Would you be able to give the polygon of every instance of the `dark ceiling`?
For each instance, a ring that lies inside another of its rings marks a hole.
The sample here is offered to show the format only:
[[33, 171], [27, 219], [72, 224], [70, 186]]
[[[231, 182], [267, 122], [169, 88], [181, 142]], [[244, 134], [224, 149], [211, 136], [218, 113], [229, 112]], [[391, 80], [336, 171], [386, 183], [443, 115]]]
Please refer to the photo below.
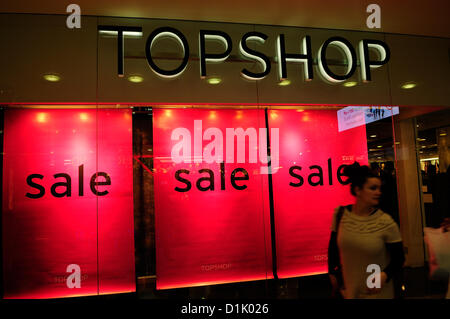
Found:
[[[114, 0], [73, 0], [69, 1], [29, 0], [2, 0], [0, 4], [0, 13], [30, 13], [53, 14], [66, 14], [66, 7], [71, 3], [75, 3], [81, 6], [82, 15], [152, 18], [212, 21], [308, 27], [355, 30], [433, 36], [450, 38], [450, 20], [448, 16], [450, 11], [450, 0], [444, 0], [368, 0], [318, 0], [314, 1], [296, 0], [278, 0], [274, 1], [258, 0], [237, 1], [173, 0], [168, 1], [154, 0], [130, 0], [126, 1]], [[369, 29], [366, 25], [366, 20], [369, 14], [365, 10], [370, 3], [377, 3], [381, 8], [381, 29]]]

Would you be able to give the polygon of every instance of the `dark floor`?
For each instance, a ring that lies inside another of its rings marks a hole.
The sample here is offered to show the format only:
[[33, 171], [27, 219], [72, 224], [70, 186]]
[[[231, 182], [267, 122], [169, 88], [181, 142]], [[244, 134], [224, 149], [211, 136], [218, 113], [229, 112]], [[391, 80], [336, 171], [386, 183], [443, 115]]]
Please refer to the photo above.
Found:
[[[269, 280], [217, 285], [210, 286], [161, 290], [155, 290], [155, 278], [138, 278], [137, 297], [145, 299], [178, 299], [182, 298], [203, 299], [295, 299], [325, 299], [330, 298], [330, 286], [327, 274], [297, 278], [274, 280]], [[423, 267], [419, 268], [405, 268], [403, 285], [405, 288], [402, 295], [406, 299], [441, 299], [445, 297], [446, 292], [448, 285], [448, 276], [437, 280], [430, 280], [427, 269]]]

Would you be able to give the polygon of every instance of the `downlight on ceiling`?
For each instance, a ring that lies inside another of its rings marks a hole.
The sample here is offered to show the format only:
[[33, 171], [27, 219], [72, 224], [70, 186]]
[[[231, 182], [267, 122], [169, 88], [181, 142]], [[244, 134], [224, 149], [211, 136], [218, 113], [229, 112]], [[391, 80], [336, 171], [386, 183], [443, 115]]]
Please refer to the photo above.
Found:
[[133, 83], [140, 83], [144, 81], [142, 80], [144, 80], [142, 76], [136, 75], [132, 75], [128, 77], [128, 81], [132, 82]]
[[291, 84], [291, 81], [287, 79], [285, 79], [278, 83], [279, 86], [287, 86]]
[[214, 85], [220, 84], [222, 82], [221, 78], [215, 77], [211, 77], [213, 78], [208, 78], [207, 81], [209, 84]]
[[417, 83], [413, 82], [404, 82], [406, 83], [402, 84], [401, 88], [406, 90], [415, 88], [417, 85]]
[[42, 77], [47, 81], [52, 82], [57, 82], [61, 80], [59, 79], [61, 79], [59, 75], [55, 74], [46, 74]]
[[344, 83], [343, 86], [346, 87], [352, 87], [357, 85], [357, 82], [353, 81], [351, 81]]

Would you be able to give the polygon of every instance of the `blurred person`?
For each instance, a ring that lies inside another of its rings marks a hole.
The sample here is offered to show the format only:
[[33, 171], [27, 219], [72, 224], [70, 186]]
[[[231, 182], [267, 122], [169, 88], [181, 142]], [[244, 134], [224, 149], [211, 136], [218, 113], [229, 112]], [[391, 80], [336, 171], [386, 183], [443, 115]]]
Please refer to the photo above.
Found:
[[[450, 231], [450, 218], [444, 218], [443, 223], [442, 221], [441, 226], [444, 232], [446, 232]], [[449, 279], [448, 286], [447, 290], [446, 299], [450, 299], [450, 277]], [[446, 171], [449, 172], [449, 170]]]
[[[344, 176], [348, 177], [351, 193], [355, 198], [354, 204], [336, 208], [333, 217], [328, 253], [328, 267], [329, 275], [334, 294], [347, 299], [360, 298], [373, 298], [390, 299], [395, 297], [394, 290], [393, 277], [401, 275], [404, 259], [402, 240], [399, 229], [393, 218], [378, 208], [381, 192], [381, 180], [377, 174], [367, 166], [361, 166], [356, 162], [344, 168]], [[368, 279], [371, 274], [368, 270], [368, 265], [378, 265], [380, 269], [379, 277], [380, 287], [369, 288]]]

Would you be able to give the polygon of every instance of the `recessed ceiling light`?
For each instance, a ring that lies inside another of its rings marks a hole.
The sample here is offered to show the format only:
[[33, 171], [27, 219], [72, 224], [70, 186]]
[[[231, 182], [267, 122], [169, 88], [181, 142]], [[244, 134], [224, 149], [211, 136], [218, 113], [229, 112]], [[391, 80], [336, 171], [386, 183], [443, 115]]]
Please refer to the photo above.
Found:
[[382, 148], [382, 145], [378, 145], [377, 148]]
[[416, 87], [417, 85], [417, 83], [413, 82], [404, 82], [406, 83], [402, 84], [401, 88], [404, 89], [411, 89]]
[[440, 133], [439, 136], [446, 136], [448, 134], [446, 133]]
[[142, 80], [144, 80], [142, 76], [136, 75], [132, 75], [128, 77], [128, 80], [133, 83], [140, 83], [144, 81]]
[[375, 138], [377, 136], [375, 135], [370, 135], [371, 138]]
[[213, 78], [208, 78], [207, 81], [209, 84], [214, 85], [220, 84], [222, 82], [221, 78], [215, 77], [211, 77]]
[[60, 81], [61, 77], [55, 74], [46, 74], [43, 76], [46, 81], [52, 82], [56, 82]]
[[351, 81], [344, 83], [343, 86], [346, 87], [352, 87], [357, 85], [357, 82], [353, 81]]
[[291, 81], [287, 79], [285, 79], [278, 83], [279, 86], [287, 86], [291, 84]]

